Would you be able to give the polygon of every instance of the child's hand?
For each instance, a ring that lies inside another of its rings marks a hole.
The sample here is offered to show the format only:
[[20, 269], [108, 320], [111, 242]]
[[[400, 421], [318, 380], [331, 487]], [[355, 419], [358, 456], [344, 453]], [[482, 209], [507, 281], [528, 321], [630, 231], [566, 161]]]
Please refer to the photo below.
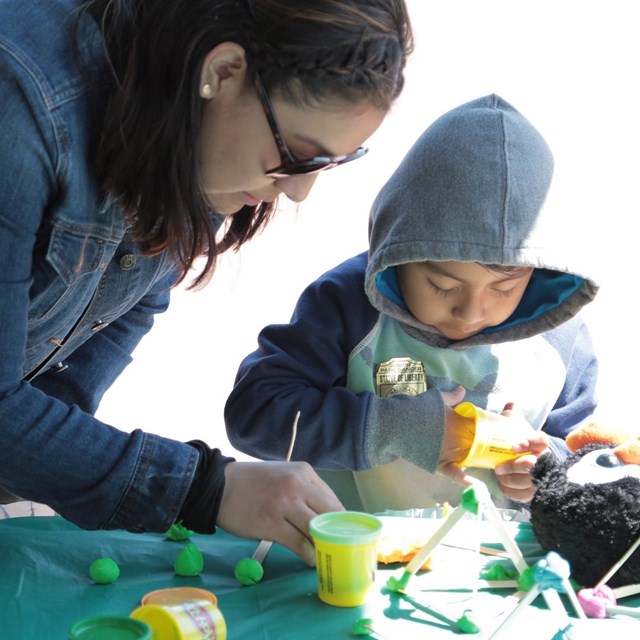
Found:
[[464, 487], [470, 486], [474, 479], [467, 474], [465, 470], [456, 464], [464, 457], [465, 452], [461, 447], [460, 432], [468, 426], [468, 422], [463, 419], [451, 408], [462, 401], [466, 392], [462, 385], [451, 391], [441, 393], [445, 402], [445, 427], [443, 444], [437, 470], [439, 474], [446, 476], [453, 482]]
[[544, 432], [534, 431], [513, 447], [515, 453], [528, 451], [528, 454], [512, 460], [508, 460], [496, 466], [495, 471], [500, 488], [506, 497], [517, 502], [528, 503], [533, 497], [536, 488], [532, 480], [530, 472], [537, 459], [549, 447], [549, 438]]
[[[504, 462], [496, 466], [496, 475], [502, 491], [508, 498], [520, 502], [529, 502], [533, 496], [535, 489], [530, 476], [530, 471], [539, 455], [548, 448], [549, 440], [547, 435], [539, 431], [534, 431], [526, 421], [513, 407], [513, 403], [507, 403], [504, 408], [502, 414], [517, 420], [520, 428], [524, 428], [526, 434], [513, 447], [514, 453], [527, 453], [518, 458]], [[451, 407], [461, 401], [464, 394], [460, 395], [460, 388], [443, 395], [447, 406], [445, 410], [445, 434], [438, 469], [438, 473], [447, 477], [457, 484], [465, 487], [472, 484], [474, 478], [458, 465], [466, 454], [469, 440], [473, 436], [464, 431], [469, 428], [469, 422], [457, 414]]]

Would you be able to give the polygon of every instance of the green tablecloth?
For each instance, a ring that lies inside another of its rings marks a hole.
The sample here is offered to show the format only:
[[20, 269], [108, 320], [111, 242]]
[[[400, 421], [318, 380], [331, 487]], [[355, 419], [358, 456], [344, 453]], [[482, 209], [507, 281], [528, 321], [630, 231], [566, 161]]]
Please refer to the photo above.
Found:
[[[411, 599], [387, 594], [383, 588], [389, 575], [399, 575], [398, 566], [380, 566], [376, 577], [377, 587], [366, 606], [350, 609], [333, 608], [319, 601], [316, 595], [316, 574], [289, 551], [275, 544], [264, 562], [265, 576], [260, 584], [243, 588], [236, 581], [232, 572], [238, 559], [252, 554], [257, 544], [219, 531], [214, 536], [193, 535], [190, 540], [203, 552], [206, 567], [200, 576], [192, 578], [178, 577], [173, 571], [173, 559], [186, 542], [171, 541], [157, 534], [133, 534], [121, 531], [85, 531], [58, 517], [35, 517], [0, 520], [0, 637], [4, 640], [65, 640], [72, 624], [83, 618], [99, 615], [129, 615], [148, 591], [173, 586], [197, 586], [214, 592], [228, 627], [228, 640], [338, 639], [354, 637], [351, 632], [358, 618], [372, 617], [378, 634], [373, 638], [451, 638], [459, 635], [423, 605], [427, 604], [457, 619], [469, 607], [480, 617], [482, 632], [470, 638], [488, 638], [506, 609], [511, 590], [474, 592], [471, 588], [478, 573], [478, 555], [442, 545], [432, 571], [416, 575], [410, 582]], [[535, 629], [534, 635], [524, 635], [512, 628], [508, 637], [552, 639], [558, 623], [539, 597], [524, 615], [521, 629]], [[95, 585], [88, 575], [88, 567], [95, 558], [108, 556], [117, 561], [122, 572], [115, 584]], [[542, 556], [527, 524], [507, 523], [529, 563]], [[485, 538], [484, 542], [497, 543], [498, 537], [485, 522], [460, 522], [457, 539]], [[607, 624], [617, 634], [612, 620], [590, 622]], [[633, 622], [635, 630], [640, 632], [640, 623]], [[483, 557], [482, 562], [491, 562], [491, 558]]]

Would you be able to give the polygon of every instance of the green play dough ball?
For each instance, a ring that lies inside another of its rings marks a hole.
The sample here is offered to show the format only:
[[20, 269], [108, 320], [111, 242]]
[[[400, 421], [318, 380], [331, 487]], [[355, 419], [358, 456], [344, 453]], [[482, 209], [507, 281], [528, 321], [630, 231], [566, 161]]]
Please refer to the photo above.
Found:
[[105, 557], [94, 560], [91, 564], [89, 570], [90, 577], [98, 584], [109, 584], [115, 582], [120, 575], [120, 571], [119, 567], [115, 561], [108, 557]]
[[190, 543], [177, 553], [174, 563], [174, 567], [175, 573], [181, 576], [190, 577], [196, 576], [200, 574], [204, 567], [204, 558], [202, 554], [195, 544]]
[[256, 584], [261, 581], [264, 574], [264, 571], [261, 563], [254, 559], [246, 556], [237, 563], [234, 570], [234, 574], [237, 580], [242, 584], [247, 586]]

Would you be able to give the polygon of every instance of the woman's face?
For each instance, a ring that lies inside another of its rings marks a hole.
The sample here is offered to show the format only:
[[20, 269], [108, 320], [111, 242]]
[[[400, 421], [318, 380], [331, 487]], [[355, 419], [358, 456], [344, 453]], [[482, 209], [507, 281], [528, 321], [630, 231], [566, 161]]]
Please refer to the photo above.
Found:
[[[271, 202], [282, 193], [294, 202], [301, 202], [306, 198], [318, 174], [310, 174], [275, 178], [265, 176], [265, 172], [282, 164], [280, 155], [261, 102], [255, 89], [237, 87], [220, 92], [214, 99], [205, 102], [200, 143], [200, 168], [204, 191], [215, 211], [224, 215], [233, 214], [246, 205], [254, 206], [262, 201]], [[333, 156], [346, 155], [361, 146], [379, 127], [386, 113], [367, 104], [336, 104], [302, 107], [288, 103], [276, 94], [271, 97], [272, 107], [288, 148], [296, 159], [307, 159], [314, 156]]]

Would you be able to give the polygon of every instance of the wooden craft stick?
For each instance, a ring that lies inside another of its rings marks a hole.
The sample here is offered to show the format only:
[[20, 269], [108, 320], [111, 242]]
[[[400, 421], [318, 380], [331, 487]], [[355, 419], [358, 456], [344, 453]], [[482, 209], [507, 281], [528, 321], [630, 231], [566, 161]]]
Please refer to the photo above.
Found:
[[587, 617], [583, 609], [571, 584], [568, 579], [563, 581], [563, 585], [564, 589], [573, 608], [576, 614], [579, 619], [586, 619]]
[[533, 602], [540, 592], [535, 584], [534, 587], [529, 591], [524, 596], [517, 605], [493, 633], [488, 640], [492, 640], [509, 628], [518, 617], [524, 608]]
[[[482, 545], [481, 544], [479, 550], [481, 554], [494, 556], [503, 558], [510, 559], [511, 557], [507, 551], [503, 549], [497, 549], [493, 547]], [[469, 546], [453, 544], [445, 542], [441, 545], [449, 548], [458, 549], [471, 552], [476, 552], [476, 549]]]
[[517, 619], [525, 608], [531, 604], [535, 599], [539, 595], [547, 596], [545, 600], [551, 612], [557, 615], [563, 622], [569, 619], [558, 593], [552, 589], [541, 590], [537, 584], [534, 584], [530, 591], [528, 591], [508, 616], [489, 638], [489, 640], [493, 640], [510, 627]]
[[478, 580], [478, 587], [481, 588], [497, 589], [506, 588], [518, 588], [519, 584], [517, 580], [510, 580], [507, 579], [503, 580]]
[[496, 549], [492, 547], [481, 545], [480, 548], [480, 554], [488, 555], [505, 558], [510, 558], [509, 554], [506, 550]]
[[405, 567], [405, 574], [414, 575], [420, 568], [437, 547], [441, 541], [465, 515], [466, 511], [463, 506], [459, 505], [454, 510], [442, 524], [429, 540]]
[[291, 436], [290, 443], [286, 457], [285, 461], [289, 462], [291, 459], [294, 446], [297, 435], [297, 427], [301, 412], [299, 410], [295, 416], [292, 428], [292, 432]]
[[633, 607], [606, 604], [606, 610], [609, 615], [624, 615], [636, 618], [640, 618], [640, 609]]
[[498, 530], [500, 540], [506, 551], [519, 573], [522, 574], [528, 567], [528, 566], [520, 550], [505, 528], [504, 523], [498, 511], [493, 502], [489, 499], [485, 504], [487, 511]]
[[614, 588], [612, 590], [617, 600], [634, 595], [640, 594], [640, 583], [636, 583], [634, 584], [626, 585]]
[[[508, 533], [501, 517], [497, 509], [492, 501], [488, 498], [485, 505], [499, 533], [501, 542], [519, 573], [522, 574], [529, 568], [519, 548]], [[550, 610], [561, 612], [566, 618], [566, 612], [563, 606], [559, 595], [553, 590], [546, 589], [539, 592]], [[574, 592], [571, 589], [575, 602], [574, 606], [579, 617], [584, 617], [584, 613], [578, 602]]]
[[[568, 620], [568, 616], [558, 592], [553, 589], [546, 589], [541, 591], [541, 595], [542, 595], [548, 608], [560, 618], [564, 620]], [[580, 609], [582, 611], [581, 606]]]
[[623, 555], [611, 568], [601, 579], [594, 588], [594, 591], [598, 589], [610, 579], [622, 566], [627, 560], [635, 551], [640, 545], [640, 535], [627, 551]]

